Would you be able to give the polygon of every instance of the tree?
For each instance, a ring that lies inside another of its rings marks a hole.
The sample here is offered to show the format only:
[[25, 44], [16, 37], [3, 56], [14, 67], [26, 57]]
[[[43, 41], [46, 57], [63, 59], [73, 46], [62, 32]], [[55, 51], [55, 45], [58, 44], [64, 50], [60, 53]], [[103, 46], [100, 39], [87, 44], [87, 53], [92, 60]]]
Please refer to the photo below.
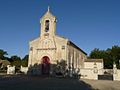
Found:
[[7, 58], [4, 56], [9, 54], [5, 51], [1, 49], [0, 50], [0, 59], [4, 60], [5, 59]]
[[16, 55], [12, 56], [11, 55], [10, 61], [11, 59], [11, 65], [15, 66], [16, 67], [16, 71], [19, 71], [20, 70], [21, 62], [21, 58]]
[[57, 65], [55, 69], [57, 69], [55, 71], [56, 75], [63, 75], [64, 76], [66, 72], [66, 61], [62, 59], [63, 60], [57, 61]]
[[91, 52], [89, 58], [96, 59], [103, 59], [104, 61], [104, 68], [112, 68], [112, 62], [109, 58], [109, 54], [104, 50], [100, 50], [97, 48], [96, 48], [92, 51]]
[[120, 62], [119, 64], [120, 56], [120, 47], [118, 46], [114, 46], [111, 48], [106, 49], [108, 50], [100, 50], [96, 48], [92, 51], [91, 52], [89, 56], [89, 58], [98, 59], [103, 59], [104, 61], [104, 68], [108, 68], [112, 69], [113, 67], [113, 63], [115, 62], [116, 63], [118, 68], [120, 68]]
[[120, 47], [115, 45], [115, 46], [112, 47], [111, 52], [110, 54], [113, 60], [116, 64], [119, 69], [120, 67], [120, 61], [119, 63], [120, 57]]
[[22, 66], [27, 67], [28, 65], [28, 59], [29, 55], [25, 55], [25, 56], [22, 60]]
[[10, 62], [7, 60], [1, 60], [0, 63], [0, 70], [7, 70], [7, 65], [10, 65]]
[[100, 50], [97, 48], [96, 48], [92, 51], [91, 52], [89, 58], [93, 58], [94, 59], [98, 58], [99, 59], [104, 57], [105, 55], [105, 51], [104, 50]]

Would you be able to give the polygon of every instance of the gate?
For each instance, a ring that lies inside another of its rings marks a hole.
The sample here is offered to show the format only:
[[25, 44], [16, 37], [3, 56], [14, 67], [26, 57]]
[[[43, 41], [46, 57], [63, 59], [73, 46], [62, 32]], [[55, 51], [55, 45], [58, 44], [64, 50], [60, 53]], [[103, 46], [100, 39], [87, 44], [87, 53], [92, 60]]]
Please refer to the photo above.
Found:
[[98, 80], [113, 80], [113, 75], [107, 74], [109, 75], [105, 74], [103, 75], [98, 75]]

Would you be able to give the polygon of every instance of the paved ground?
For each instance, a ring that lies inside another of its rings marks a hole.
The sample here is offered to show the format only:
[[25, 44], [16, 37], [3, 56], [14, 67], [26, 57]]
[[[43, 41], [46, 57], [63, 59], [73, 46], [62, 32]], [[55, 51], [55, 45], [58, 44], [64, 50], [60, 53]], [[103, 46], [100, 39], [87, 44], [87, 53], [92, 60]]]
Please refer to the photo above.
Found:
[[92, 86], [95, 90], [120, 90], [120, 81], [116, 81], [104, 80], [86, 80], [84, 79], [83, 81], [88, 84]]
[[87, 84], [82, 81], [81, 81], [74, 79], [57, 78], [39, 77], [18, 76], [0, 76], [0, 90], [93, 90], [90, 85]]
[[[120, 90], [120, 83], [119, 81], [115, 81], [99, 80], [82, 80], [84, 79], [78, 80], [74, 79], [62, 78], [57, 78], [43, 77], [33, 76], [35, 77], [27, 76], [0, 76], [0, 90]], [[93, 88], [95, 89], [92, 89]]]

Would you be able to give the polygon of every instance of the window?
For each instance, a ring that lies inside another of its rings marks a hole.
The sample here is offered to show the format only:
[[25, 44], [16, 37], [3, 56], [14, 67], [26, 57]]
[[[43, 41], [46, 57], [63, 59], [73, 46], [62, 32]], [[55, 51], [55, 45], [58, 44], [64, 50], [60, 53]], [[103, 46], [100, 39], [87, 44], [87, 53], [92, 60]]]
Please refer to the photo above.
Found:
[[30, 47], [30, 51], [34, 50], [33, 49], [33, 47]]
[[49, 20], [46, 20], [45, 23], [45, 32], [48, 32], [49, 30]]
[[62, 46], [62, 49], [65, 49], [65, 46]]

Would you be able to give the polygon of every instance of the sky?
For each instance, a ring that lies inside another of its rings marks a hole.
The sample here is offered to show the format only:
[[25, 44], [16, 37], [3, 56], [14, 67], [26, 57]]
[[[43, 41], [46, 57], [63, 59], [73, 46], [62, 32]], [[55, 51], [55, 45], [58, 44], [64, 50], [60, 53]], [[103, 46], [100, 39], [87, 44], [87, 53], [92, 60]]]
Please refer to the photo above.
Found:
[[53, 15], [57, 17], [57, 30], [56, 30], [58, 35], [63, 36], [69, 39], [82, 49], [89, 55], [91, 51], [95, 48], [98, 48], [102, 50], [104, 49], [110, 48], [114, 45], [116, 45], [120, 46], [120, 0], [0, 0], [0, 49], [2, 49], [8, 52], [8, 56], [17, 55], [21, 57], [24, 57], [29, 51], [29, 41], [30, 41], [40, 36], [40, 18], [44, 15], [47, 10], [47, 7], [50, 6], [50, 11], [51, 11]]

